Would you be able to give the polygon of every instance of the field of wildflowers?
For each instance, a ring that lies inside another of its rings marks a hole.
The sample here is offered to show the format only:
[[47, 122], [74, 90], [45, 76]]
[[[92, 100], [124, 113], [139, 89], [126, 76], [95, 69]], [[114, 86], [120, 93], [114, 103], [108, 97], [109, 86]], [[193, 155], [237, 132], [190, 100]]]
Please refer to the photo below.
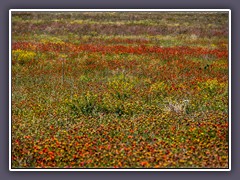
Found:
[[12, 17], [12, 106], [11, 129], [12, 139], [11, 150], [12, 168], [228, 168], [229, 159], [228, 155], [229, 147], [228, 137], [229, 133], [228, 100], [229, 69], [228, 50], [228, 14], [219, 12], [214, 13], [156, 12], [69, 12], [62, 13], [51, 12], [13, 12]]

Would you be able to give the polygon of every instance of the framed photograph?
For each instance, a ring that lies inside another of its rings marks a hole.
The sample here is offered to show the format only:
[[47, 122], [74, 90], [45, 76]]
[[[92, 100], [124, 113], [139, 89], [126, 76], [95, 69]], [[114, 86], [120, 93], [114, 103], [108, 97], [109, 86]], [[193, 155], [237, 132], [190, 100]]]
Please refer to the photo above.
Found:
[[9, 95], [9, 171], [15, 171], [231, 171], [231, 10], [226, 9], [69, 9], [10, 9], [9, 14]]

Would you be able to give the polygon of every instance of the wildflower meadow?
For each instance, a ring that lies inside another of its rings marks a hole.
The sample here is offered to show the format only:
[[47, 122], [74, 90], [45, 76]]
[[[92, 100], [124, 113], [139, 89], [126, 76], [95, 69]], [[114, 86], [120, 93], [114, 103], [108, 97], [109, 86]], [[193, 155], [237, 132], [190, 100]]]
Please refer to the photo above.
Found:
[[222, 12], [12, 12], [11, 23], [11, 77], [12, 84], [11, 101], [11, 168], [229, 168], [229, 86], [229, 39], [228, 12]]

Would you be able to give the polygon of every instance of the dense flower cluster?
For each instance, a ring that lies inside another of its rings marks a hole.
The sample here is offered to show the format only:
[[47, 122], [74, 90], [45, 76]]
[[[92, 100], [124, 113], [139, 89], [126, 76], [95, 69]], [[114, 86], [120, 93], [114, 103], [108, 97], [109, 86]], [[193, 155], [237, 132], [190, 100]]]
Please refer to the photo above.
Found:
[[24, 42], [25, 43], [19, 42], [13, 44], [12, 48], [14, 49], [18, 49], [20, 48], [24, 50], [36, 50], [42, 52], [57, 52], [55, 53], [63, 52], [80, 53], [84, 51], [91, 52], [100, 52], [103, 54], [111, 53], [120, 54], [129, 53], [142, 55], [140, 54], [156, 53], [160, 54], [165, 58], [169, 58], [177, 56], [179, 58], [183, 57], [184, 56], [193, 56], [197, 57], [202, 56], [215, 56], [218, 58], [226, 58], [228, 57], [228, 53], [227, 49], [216, 49], [212, 50], [200, 48], [182, 47], [172, 47], [164, 48], [156, 46], [154, 46], [148, 47], [144, 45], [136, 46], [130, 47], [132, 46], [114, 45], [115, 46], [97, 45], [88, 44], [82, 45], [75, 45], [68, 43], [40, 43], [42, 44], [37, 43], [33, 44]]

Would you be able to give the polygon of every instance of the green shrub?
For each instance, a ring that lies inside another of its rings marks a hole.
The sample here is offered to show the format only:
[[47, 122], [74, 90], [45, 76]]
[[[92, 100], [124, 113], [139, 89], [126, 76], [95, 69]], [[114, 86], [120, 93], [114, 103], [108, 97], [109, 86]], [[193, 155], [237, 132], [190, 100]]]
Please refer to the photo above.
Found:
[[85, 93], [79, 97], [77, 96], [73, 96], [75, 97], [71, 100], [67, 102], [67, 103], [72, 111], [73, 115], [78, 116], [82, 115], [80, 114], [87, 115], [93, 115], [98, 111], [97, 100], [97, 95], [95, 95], [89, 92]]
[[23, 65], [32, 61], [33, 59], [34, 61], [37, 55], [36, 53], [32, 51], [28, 51], [17, 49], [18, 50], [13, 50], [12, 53], [12, 58], [13, 62], [14, 60], [18, 62], [19, 64]]

